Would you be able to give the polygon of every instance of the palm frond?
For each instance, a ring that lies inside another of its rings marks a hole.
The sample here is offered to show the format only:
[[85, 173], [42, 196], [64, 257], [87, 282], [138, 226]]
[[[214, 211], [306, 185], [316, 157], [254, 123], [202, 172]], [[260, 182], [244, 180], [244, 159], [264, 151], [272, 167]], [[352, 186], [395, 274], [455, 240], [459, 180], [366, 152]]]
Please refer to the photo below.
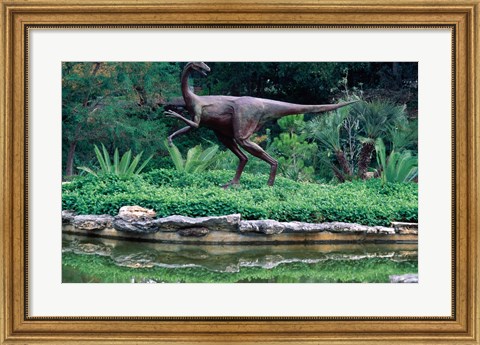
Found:
[[377, 159], [377, 163], [381, 170], [380, 175], [384, 184], [387, 182], [411, 182], [418, 174], [418, 158], [414, 156], [413, 157], [409, 151], [398, 152], [392, 151], [387, 160], [385, 147], [382, 138], [377, 139], [375, 147]]
[[170, 146], [165, 139], [165, 145], [168, 151], [174, 165], [177, 171], [181, 172], [185, 171], [184, 170], [185, 163], [181, 153], [180, 152], [176, 146], [172, 144], [171, 146]]
[[98, 176], [96, 172], [89, 168], [84, 166], [80, 166], [82, 167], [77, 167], [78, 169], [86, 172], [91, 174], [95, 176]]
[[105, 169], [101, 169], [106, 173], [110, 173], [112, 172], [112, 168], [111, 163], [110, 156], [104, 145], [102, 144], [103, 155], [104, 155], [103, 161], [105, 165], [106, 168]]
[[114, 174], [118, 176], [122, 176], [127, 177], [135, 174], [139, 174], [151, 159], [153, 155], [143, 162], [140, 168], [136, 169], [141, 159], [143, 152], [133, 158], [132, 162], [132, 153], [130, 149], [121, 156], [121, 159], [118, 148], [115, 149], [113, 157], [113, 163], [110, 159], [110, 155], [102, 143], [102, 151], [94, 144], [94, 151], [100, 167], [99, 171], [95, 172], [93, 169], [86, 167], [78, 167], [78, 169], [85, 171], [96, 176], [99, 174]]
[[198, 162], [198, 158], [200, 155], [202, 151], [202, 149], [200, 145], [198, 145], [194, 147], [189, 149], [186, 156], [184, 168], [185, 172], [189, 173], [193, 171], [199, 164]]
[[125, 173], [127, 172], [129, 167], [130, 167], [131, 161], [131, 157], [132, 153], [131, 150], [128, 150], [122, 157], [120, 161], [118, 170], [123, 173]]
[[117, 175], [119, 175], [120, 171], [119, 170], [119, 152], [117, 147], [114, 152], [113, 166], [114, 172]]
[[135, 172], [135, 174], [140, 174], [142, 171], [150, 161], [153, 158], [153, 154], [149, 156], [141, 165]]

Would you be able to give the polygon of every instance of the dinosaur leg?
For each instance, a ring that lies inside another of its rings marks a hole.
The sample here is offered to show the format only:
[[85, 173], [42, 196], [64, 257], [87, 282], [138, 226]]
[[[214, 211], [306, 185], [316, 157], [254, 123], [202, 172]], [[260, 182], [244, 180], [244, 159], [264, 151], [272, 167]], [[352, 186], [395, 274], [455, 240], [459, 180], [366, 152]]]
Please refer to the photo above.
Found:
[[175, 118], [177, 118], [181, 120], [191, 127], [196, 128], [200, 127], [199, 126], [199, 124], [188, 119], [187, 119], [181, 115], [171, 110], [168, 110], [164, 112], [165, 116]]
[[168, 138], [168, 142], [171, 147], [173, 144], [173, 138], [181, 134], [188, 132], [193, 127], [187, 126], [185, 127], [184, 127], [171, 134]]
[[239, 164], [237, 168], [236, 173], [233, 179], [222, 187], [227, 188], [232, 185], [239, 183], [240, 177], [246, 164], [249, 158], [242, 152], [233, 138], [221, 134], [215, 131], [215, 133], [220, 142], [233, 152], [239, 159]]
[[273, 185], [275, 180], [278, 164], [278, 162], [267, 153], [259, 146], [255, 143], [247, 139], [239, 139], [235, 138], [236, 142], [243, 148], [248, 152], [254, 156], [265, 161], [270, 164], [271, 168], [270, 175], [267, 184], [271, 187]]

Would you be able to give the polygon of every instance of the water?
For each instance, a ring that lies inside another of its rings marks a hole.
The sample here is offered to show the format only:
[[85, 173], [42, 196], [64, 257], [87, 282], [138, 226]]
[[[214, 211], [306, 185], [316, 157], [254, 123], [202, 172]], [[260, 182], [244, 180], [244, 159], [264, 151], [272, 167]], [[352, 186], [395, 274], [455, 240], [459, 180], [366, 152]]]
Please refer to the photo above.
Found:
[[147, 243], [85, 237], [65, 234], [63, 238], [63, 256], [62, 279], [63, 283], [322, 283], [345, 282], [389, 282], [389, 275], [417, 273], [417, 244], [356, 244], [268, 245], [206, 245]]

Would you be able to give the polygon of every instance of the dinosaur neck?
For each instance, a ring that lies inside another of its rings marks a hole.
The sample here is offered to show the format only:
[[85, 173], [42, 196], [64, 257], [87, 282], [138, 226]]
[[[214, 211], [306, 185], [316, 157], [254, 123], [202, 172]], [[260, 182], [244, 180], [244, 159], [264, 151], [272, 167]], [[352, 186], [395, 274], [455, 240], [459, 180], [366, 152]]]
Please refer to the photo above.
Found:
[[182, 73], [181, 80], [181, 84], [182, 94], [187, 107], [192, 105], [196, 96], [190, 89], [188, 83], [188, 79], [191, 73], [191, 68], [188, 64], [184, 69]]

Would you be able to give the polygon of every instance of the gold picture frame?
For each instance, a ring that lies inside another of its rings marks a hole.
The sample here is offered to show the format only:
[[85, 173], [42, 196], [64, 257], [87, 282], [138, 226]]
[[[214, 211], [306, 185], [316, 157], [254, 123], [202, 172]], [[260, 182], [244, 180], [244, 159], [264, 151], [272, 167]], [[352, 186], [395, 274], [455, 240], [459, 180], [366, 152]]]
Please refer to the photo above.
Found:
[[[478, 200], [479, 98], [480, 92], [478, 62], [480, 0], [464, 1], [444, 0], [399, 0], [395, 2], [384, 0], [333, 0], [329, 1], [301, 0], [230, 1], [186, 0], [159, 1], [149, 0], [88, 0], [80, 3], [74, 0], [0, 0], [2, 24], [2, 78], [0, 98], [2, 109], [0, 120], [0, 167], [2, 239], [0, 259], [0, 274], [2, 278], [0, 304], [2, 309], [0, 344], [113, 344], [222, 343], [365, 344], [377, 343], [416, 344], [480, 344], [480, 300], [478, 290], [480, 279], [480, 239], [477, 216], [480, 212]], [[277, 27], [310, 26], [375, 28], [388, 27], [408, 28], [412, 27], [451, 28], [453, 35], [453, 67], [454, 161], [455, 180], [453, 184], [455, 204], [453, 225], [453, 308], [451, 317], [401, 317], [395, 318], [373, 317], [127, 317], [29, 317], [28, 312], [28, 241], [26, 229], [28, 225], [27, 205], [28, 197], [26, 178], [28, 172], [26, 124], [28, 97], [25, 91], [28, 80], [26, 65], [28, 29], [34, 27], [133, 27], [138, 26], [166, 26], [171, 25], [220, 27], [225, 26], [268, 26]]]

